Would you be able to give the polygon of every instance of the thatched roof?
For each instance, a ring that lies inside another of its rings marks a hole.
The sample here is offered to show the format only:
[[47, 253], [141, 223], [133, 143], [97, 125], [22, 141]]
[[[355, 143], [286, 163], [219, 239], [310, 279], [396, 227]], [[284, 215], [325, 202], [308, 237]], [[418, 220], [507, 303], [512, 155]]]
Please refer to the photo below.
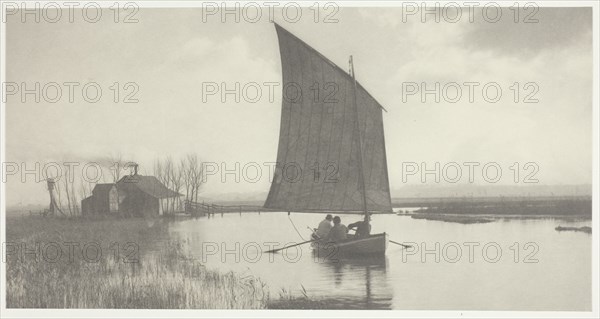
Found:
[[127, 175], [120, 179], [117, 183], [117, 188], [127, 191], [133, 188], [136, 188], [145, 193], [155, 198], [163, 198], [178, 197], [183, 195], [168, 188], [155, 177], [153, 176], [131, 175]]

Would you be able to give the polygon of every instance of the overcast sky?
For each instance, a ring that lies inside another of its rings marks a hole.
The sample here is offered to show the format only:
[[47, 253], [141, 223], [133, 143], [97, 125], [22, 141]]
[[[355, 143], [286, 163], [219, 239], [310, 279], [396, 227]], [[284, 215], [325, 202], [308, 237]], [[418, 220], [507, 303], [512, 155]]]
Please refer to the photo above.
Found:
[[[536, 15], [538, 23], [515, 23], [508, 9], [498, 23], [488, 23], [478, 15], [471, 24], [465, 16], [457, 23], [421, 22], [417, 16], [401, 22], [401, 9], [342, 8], [336, 16], [338, 23], [314, 23], [308, 11], [298, 23], [290, 23], [276, 15], [276, 21], [346, 70], [349, 54], [354, 55], [357, 79], [389, 111], [383, 114], [391, 189], [402, 188], [402, 163], [498, 162], [508, 176], [511, 163], [536, 162], [539, 168], [536, 177], [540, 184], [589, 184], [592, 172], [592, 9], [541, 9]], [[275, 162], [280, 122], [281, 92], [276, 89], [274, 102], [270, 102], [263, 85], [263, 97], [258, 103], [234, 102], [231, 96], [225, 104], [215, 95], [202, 102], [202, 82], [246, 83], [281, 82], [281, 67], [275, 27], [265, 19], [257, 23], [222, 23], [214, 17], [203, 23], [201, 9], [141, 9], [135, 17], [140, 21], [132, 24], [114, 23], [109, 10], [98, 23], [87, 23], [76, 16], [75, 23], [23, 23], [12, 17], [7, 24], [7, 81], [33, 83], [64, 82], [99, 82], [105, 94], [99, 103], [84, 102], [79, 90], [75, 89], [75, 103], [69, 104], [65, 95], [59, 103], [33, 102], [21, 103], [16, 97], [9, 97], [6, 112], [6, 161], [92, 161], [120, 152], [125, 159], [140, 162], [142, 172], [150, 173], [153, 159], [170, 155], [177, 158], [188, 153], [197, 153], [204, 161], [223, 162], [232, 168], [235, 162]], [[498, 82], [504, 94], [498, 103], [485, 102], [479, 89], [475, 89], [475, 103], [469, 103], [466, 86], [459, 103], [435, 102], [431, 96], [425, 104], [415, 95], [402, 102], [402, 82], [425, 82], [429, 85], [470, 82]], [[8, 204], [46, 203], [45, 187], [30, 180], [26, 184], [10, 178], [7, 188]], [[267, 192], [270, 180], [263, 178], [258, 183], [209, 180], [206, 193]], [[110, 88], [112, 82], [135, 82], [139, 87], [136, 104], [113, 103]], [[526, 82], [536, 82], [538, 103], [523, 103], [524, 96], [533, 89], [522, 89]], [[521, 83], [520, 102], [515, 104], [510, 86], [515, 82]], [[499, 184], [514, 184], [511, 174]], [[407, 184], [420, 184], [419, 179], [412, 177]], [[478, 176], [475, 183], [486, 183]]]

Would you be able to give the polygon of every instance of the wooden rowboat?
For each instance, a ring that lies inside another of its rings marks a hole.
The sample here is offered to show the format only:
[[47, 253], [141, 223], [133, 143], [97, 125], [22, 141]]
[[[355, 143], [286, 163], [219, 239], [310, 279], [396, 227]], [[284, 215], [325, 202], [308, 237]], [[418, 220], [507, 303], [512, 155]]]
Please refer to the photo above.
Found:
[[380, 233], [358, 238], [352, 235], [349, 235], [350, 238], [339, 242], [329, 242], [324, 240], [313, 242], [312, 245], [314, 252], [323, 258], [340, 257], [348, 257], [374, 255], [384, 256], [388, 243], [387, 233]]

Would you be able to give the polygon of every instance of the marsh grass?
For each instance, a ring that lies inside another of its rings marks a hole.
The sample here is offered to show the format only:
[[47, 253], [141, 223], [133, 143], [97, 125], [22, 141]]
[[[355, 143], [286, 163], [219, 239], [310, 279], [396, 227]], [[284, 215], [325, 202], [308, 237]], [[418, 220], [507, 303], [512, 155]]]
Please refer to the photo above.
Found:
[[150, 245], [151, 238], [159, 237], [165, 228], [163, 222], [138, 219], [112, 219], [98, 220], [22, 217], [7, 219], [7, 242], [24, 244], [29, 248], [51, 242], [98, 242], [104, 251], [113, 243], [139, 243], [140, 255], [136, 262], [125, 262], [121, 254], [103, 253], [98, 261], [90, 262], [81, 258], [70, 260], [66, 256], [55, 262], [7, 253], [7, 308], [126, 308], [149, 309], [261, 309], [267, 306], [269, 297], [267, 286], [254, 276], [241, 276], [231, 272], [223, 274], [216, 271], [207, 269], [196, 260], [187, 257], [180, 242], [167, 242], [157, 254], [144, 254]]

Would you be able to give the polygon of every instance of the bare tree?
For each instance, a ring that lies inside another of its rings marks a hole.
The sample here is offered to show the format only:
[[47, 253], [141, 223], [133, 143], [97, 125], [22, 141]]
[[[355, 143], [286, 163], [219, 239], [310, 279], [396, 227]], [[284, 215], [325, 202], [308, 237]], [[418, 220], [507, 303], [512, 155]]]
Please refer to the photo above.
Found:
[[160, 159], [156, 159], [154, 162], [153, 173], [156, 178], [160, 181], [163, 182], [163, 167], [162, 163]]
[[[172, 189], [172, 184], [174, 173], [174, 169], [173, 160], [171, 156], [169, 156], [165, 158], [164, 163], [164, 181], [163, 183], [167, 188]], [[167, 196], [165, 204], [166, 208], [167, 213], [169, 210], [170, 202], [174, 200], [168, 197]]]
[[197, 154], [188, 154], [186, 158], [187, 162], [187, 166], [190, 189], [190, 200], [197, 202], [198, 200], [198, 195], [202, 185], [204, 181], [203, 178], [203, 173], [204, 167], [198, 158]]
[[79, 194], [82, 199], [88, 197], [87, 192], [86, 183], [81, 182], [79, 189]]
[[79, 207], [78, 202], [79, 204], [79, 200], [75, 191], [75, 180], [73, 179], [70, 184], [70, 190], [72, 203], [74, 216], [75, 215], [79, 215], [80, 214]]
[[73, 213], [71, 204], [70, 183], [69, 178], [70, 180], [71, 174], [70, 170], [66, 170], [65, 176], [63, 177], [65, 194], [66, 194], [67, 206], [69, 213], [70, 216], [73, 216]]
[[[79, 188], [79, 195], [81, 199], [82, 200], [90, 196], [91, 196], [92, 183], [91, 182], [87, 182], [83, 177], [83, 175], [80, 176], [82, 176], [80, 181]], [[80, 212], [82, 216], [83, 214], [83, 206], [82, 206]]]
[[[160, 182], [164, 184], [163, 164], [160, 158], [159, 158], [154, 161], [153, 174]], [[162, 201], [159, 201], [159, 204], [162, 204]], [[163, 209], [164, 211], [164, 207], [163, 205]]]
[[[163, 160], [157, 159], [154, 165], [154, 174], [160, 182], [168, 188], [171, 189], [173, 170], [173, 162], [171, 157], [167, 157]], [[169, 198], [165, 198], [164, 202], [162, 202], [162, 207], [163, 211], [168, 211], [170, 200]]]
[[[172, 165], [171, 183], [172, 187], [171, 189], [177, 193], [179, 193], [183, 184], [185, 167], [184, 162], [181, 160], [178, 166]], [[176, 208], [180, 203], [179, 202], [180, 200], [178, 196], [173, 198], [172, 207], [172, 212], [175, 212]]]
[[[185, 200], [190, 202], [197, 201], [199, 192], [203, 183], [203, 166], [196, 154], [188, 154], [185, 158], [181, 158], [178, 162], [175, 162], [172, 157], [168, 156], [163, 159], [157, 159], [154, 161], [153, 174], [160, 182], [168, 188], [178, 193], [185, 189]], [[181, 204], [181, 197], [175, 197], [173, 198], [166, 198], [162, 204], [163, 211], [174, 211], [180, 208]]]
[[185, 189], [185, 198], [186, 202], [191, 202], [192, 199], [190, 198], [191, 194], [192, 186], [192, 176], [190, 166], [188, 160], [187, 162], [187, 158], [183, 158], [180, 162], [180, 169], [182, 170], [183, 180], [183, 186]]

